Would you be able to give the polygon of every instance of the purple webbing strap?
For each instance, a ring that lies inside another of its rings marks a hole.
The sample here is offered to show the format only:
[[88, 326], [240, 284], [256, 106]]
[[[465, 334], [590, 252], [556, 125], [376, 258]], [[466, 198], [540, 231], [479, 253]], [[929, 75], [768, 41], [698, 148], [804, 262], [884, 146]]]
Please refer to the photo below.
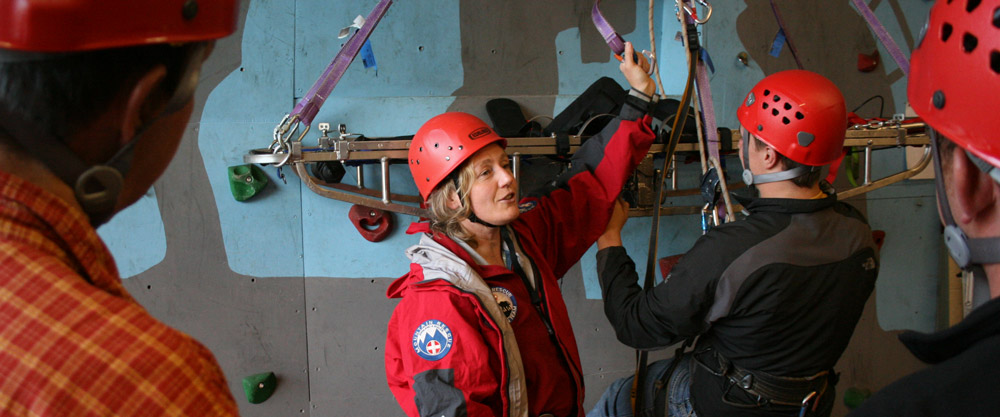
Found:
[[303, 124], [309, 126], [323, 104], [360, 50], [391, 4], [393, 0], [381, 0], [368, 16], [365, 22], [337, 54], [308, 92], [299, 102], [291, 112], [292, 116], [298, 115]]
[[[720, 143], [717, 128], [717, 124], [715, 116], [710, 84], [705, 63], [700, 59], [702, 55], [698, 54], [691, 59], [697, 59], [696, 68], [696, 79], [697, 91], [704, 131], [704, 136], [709, 156], [719, 159], [719, 147]], [[697, 6], [690, 0], [684, 0], [684, 4], [689, 4], [693, 11]], [[689, 24], [695, 22], [692, 16], [684, 15]]]
[[706, 65], [699, 59], [697, 66], [696, 79], [698, 96], [700, 105], [706, 143], [710, 157], [713, 157], [721, 161], [719, 154], [719, 149], [720, 143], [712, 98], [710, 83], [707, 72]]
[[871, 29], [876, 35], [905, 75], [909, 75], [909, 62], [893, 39], [889, 34], [885, 28], [876, 17], [871, 9], [861, 0], [852, 0], [855, 6], [865, 19]]
[[795, 48], [790, 34], [786, 28], [785, 24], [774, 0], [770, 0], [770, 6], [779, 26], [780, 30], [784, 33], [786, 42], [793, 57], [799, 69], [805, 69], [797, 53], [797, 49]]
[[613, 52], [617, 55], [621, 56], [624, 54], [625, 48], [624, 40], [606, 20], [601, 13], [598, 6], [599, 6], [600, 0], [595, 0], [592, 10], [591, 15], [592, 20], [595, 26]]

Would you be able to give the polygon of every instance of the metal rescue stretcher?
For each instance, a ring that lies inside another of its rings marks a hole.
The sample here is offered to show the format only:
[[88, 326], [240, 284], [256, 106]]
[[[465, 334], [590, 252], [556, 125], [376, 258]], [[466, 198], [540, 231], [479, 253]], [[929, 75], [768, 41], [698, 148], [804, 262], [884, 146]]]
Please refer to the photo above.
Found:
[[[286, 146], [255, 149], [244, 155], [244, 162], [270, 166], [291, 168], [307, 187], [318, 195], [332, 199], [398, 213], [424, 217], [426, 213], [420, 205], [420, 196], [391, 193], [389, 164], [406, 162], [410, 140], [367, 138], [360, 140], [358, 134], [348, 134], [344, 125], [340, 125], [335, 137], [330, 135], [330, 125], [320, 122], [319, 129], [322, 133], [315, 146], [305, 145], [302, 139], [288, 141]], [[929, 138], [922, 123], [901, 124], [897, 121], [887, 121], [854, 126], [846, 131], [845, 147], [863, 153], [863, 163], [860, 167], [858, 186], [837, 193], [841, 199], [853, 197], [913, 177], [926, 168], [931, 160]], [[879, 179], [872, 180], [872, 154], [874, 150], [907, 147], [923, 147], [923, 157], [911, 167]], [[511, 156], [515, 179], [521, 180], [522, 160], [528, 156], [557, 155], [556, 137], [516, 137], [507, 139], [506, 153]], [[330, 183], [311, 175], [310, 165], [326, 161], [335, 161], [355, 165], [357, 184]], [[638, 206], [631, 209], [631, 216], [651, 216], [657, 205], [645, 190], [652, 190], [656, 175], [637, 175], [634, 182], [639, 194], [648, 196], [639, 200]], [[380, 189], [367, 188], [363, 167], [368, 164], [380, 164]], [[701, 211], [701, 206], [660, 206], [660, 215], [695, 214]], [[654, 144], [638, 170], [653, 169], [653, 157], [665, 153], [665, 144]], [[694, 153], [700, 151], [697, 143], [681, 143], [676, 146], [675, 153]], [[676, 190], [676, 175], [671, 175], [675, 189], [667, 193], [667, 197], [698, 194], [698, 189]], [[583, 138], [578, 135], [569, 135], [569, 155], [577, 151]], [[739, 137], [737, 132], [733, 136], [733, 150]], [[677, 173], [676, 166], [672, 163], [670, 175]], [[729, 188], [738, 188], [738, 184], [732, 184]]]
[[[244, 162], [278, 167], [280, 177], [284, 179], [281, 168], [289, 166], [309, 189], [324, 197], [382, 210], [422, 217], [427, 217], [419, 196], [392, 193], [390, 189], [390, 163], [406, 163], [410, 138], [364, 138], [360, 135], [347, 133], [346, 126], [340, 125], [332, 137], [329, 123], [319, 123], [320, 136], [313, 147], [303, 143], [316, 114], [373, 30], [391, 5], [392, 0], [381, 0], [366, 18], [356, 17], [357, 31], [337, 54], [317, 81], [291, 112], [275, 128], [272, 142], [267, 148], [255, 149], [244, 155]], [[904, 124], [901, 116], [888, 121], [856, 125], [847, 130], [845, 148], [864, 150], [863, 181], [857, 186], [837, 194], [844, 200], [912, 177], [927, 167], [931, 159], [929, 140], [922, 123]], [[698, 124], [698, 134], [695, 143], [685, 143], [682, 126], [674, 123], [677, 134], [662, 143], [654, 144], [627, 186], [635, 200], [630, 215], [642, 216], [704, 213], [706, 206], [662, 206], [667, 197], [703, 194], [703, 189], [678, 190], [676, 154], [698, 152], [702, 157], [703, 174], [707, 169], [705, 154], [711, 154], [713, 165], [717, 163], [718, 146], [713, 111], [703, 113], [710, 126], [702, 126], [698, 111], [699, 106], [695, 106], [695, 119]], [[557, 137], [522, 137], [508, 138], [506, 151], [511, 157], [515, 179], [521, 181], [522, 159], [529, 156], [569, 156], [578, 150], [585, 137], [568, 135], [569, 151], [565, 151], [565, 142], [557, 144]], [[913, 167], [877, 180], [871, 180], [873, 150], [906, 146], [923, 146], [923, 157]], [[313, 164], [336, 161], [357, 169], [355, 185], [326, 181], [311, 175]], [[683, 17], [689, 24], [690, 35], [697, 37], [692, 24], [704, 23], [711, 14], [711, 6], [703, 0], [697, 1], [707, 7], [704, 19], [698, 19], [691, 0], [677, 0], [679, 17]], [[620, 37], [601, 16], [598, 7], [599, 0], [595, 0], [592, 15], [597, 26], [617, 55], [621, 53], [616, 45], [624, 46]], [[365, 182], [364, 165], [380, 164], [380, 190], [367, 188]], [[667, 176], [671, 178], [672, 190], [658, 199], [656, 183]], [[667, 162], [667, 173], [656, 167], [653, 160], [657, 155]], [[690, 59], [688, 87], [692, 84], [696, 60]], [[707, 77], [701, 90], [708, 94], [704, 101], [710, 101]], [[735, 187], [721, 181], [722, 194]], [[685, 45], [696, 46], [695, 39], [689, 40], [685, 31]], [[722, 149], [736, 149], [734, 141], [723, 145]], [[682, 108], [684, 115], [688, 106], [684, 101]], [[738, 140], [739, 134], [725, 135]], [[686, 120], [685, 116], [677, 116], [678, 121]], [[663, 129], [657, 129], [662, 138]], [[302, 132], [296, 135], [303, 124]]]

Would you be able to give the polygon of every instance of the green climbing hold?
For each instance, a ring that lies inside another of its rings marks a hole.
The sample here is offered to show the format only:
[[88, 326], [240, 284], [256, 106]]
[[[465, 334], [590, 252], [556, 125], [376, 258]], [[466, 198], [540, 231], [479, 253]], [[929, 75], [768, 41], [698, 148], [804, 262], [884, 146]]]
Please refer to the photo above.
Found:
[[228, 167], [229, 181], [231, 191], [234, 197], [238, 201], [246, 201], [255, 195], [267, 185], [269, 181], [264, 171], [255, 165], [249, 164]]
[[844, 404], [848, 409], [852, 410], [858, 407], [866, 400], [870, 397], [872, 393], [869, 389], [865, 388], [849, 387], [844, 391]]
[[242, 383], [248, 401], [252, 404], [258, 404], [264, 402], [272, 395], [275, 390], [277, 381], [274, 372], [267, 372], [251, 375], [243, 378]]

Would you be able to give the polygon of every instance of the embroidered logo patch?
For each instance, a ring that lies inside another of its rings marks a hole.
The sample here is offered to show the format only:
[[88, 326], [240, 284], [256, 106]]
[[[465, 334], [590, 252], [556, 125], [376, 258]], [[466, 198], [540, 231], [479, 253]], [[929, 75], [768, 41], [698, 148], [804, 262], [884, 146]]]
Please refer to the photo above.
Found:
[[432, 361], [440, 360], [449, 352], [453, 344], [453, 336], [451, 331], [447, 325], [438, 320], [428, 320], [421, 324], [414, 333], [412, 342], [414, 350], [421, 358]]
[[870, 257], [862, 264], [862, 266], [866, 271], [870, 271], [876, 269], [877, 265], [874, 259]]
[[502, 287], [491, 287], [492, 295], [498, 304], [501, 311], [505, 316], [509, 322], [512, 322], [516, 316], [517, 312], [517, 303], [515, 298], [511, 292], [507, 289]]
[[519, 212], [522, 213], [526, 212], [536, 207], [538, 201], [532, 200], [531, 201], [527, 201], [519, 205]]

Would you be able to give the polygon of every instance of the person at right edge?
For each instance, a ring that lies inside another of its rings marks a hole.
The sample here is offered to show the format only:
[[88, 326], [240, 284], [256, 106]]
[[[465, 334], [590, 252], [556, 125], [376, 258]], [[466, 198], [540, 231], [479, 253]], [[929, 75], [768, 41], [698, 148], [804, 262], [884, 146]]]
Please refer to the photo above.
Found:
[[[846, 112], [843, 96], [833, 83], [816, 73], [792, 69], [767, 76], [751, 90], [738, 110], [742, 138], [739, 145], [744, 181], [756, 188], [757, 196], [738, 199], [750, 214], [744, 219], [717, 226], [701, 237], [668, 274], [664, 282], [645, 292], [638, 286], [635, 265], [621, 245], [621, 229], [628, 215], [622, 202], [598, 243], [597, 266], [607, 315], [621, 342], [638, 349], [659, 349], [698, 338], [691, 352], [650, 364], [642, 389], [644, 400], [637, 408], [639, 416], [828, 416], [832, 412], [837, 378], [833, 368], [846, 347], [873, 288], [879, 267], [877, 248], [867, 221], [856, 209], [838, 200], [834, 190], [820, 177], [822, 167], [840, 159], [846, 128]], [[632, 416], [630, 396], [633, 376], [614, 381], [589, 416]]]
[[988, 416], [1000, 414], [1000, 374], [993, 369], [1000, 363], [1000, 264], [1000, 159], [1000, 119], [996, 114], [1000, 102], [1000, 1], [949, 1], [937, 1], [931, 10], [929, 21], [911, 58], [911, 70], [908, 81], [908, 98], [911, 106], [929, 126], [934, 158], [938, 205], [944, 227], [945, 242], [955, 262], [978, 277], [985, 277], [989, 283], [990, 301], [978, 306], [961, 322], [950, 328], [934, 333], [905, 332], [898, 337], [917, 358], [933, 366], [905, 377], [882, 389], [849, 416]]

